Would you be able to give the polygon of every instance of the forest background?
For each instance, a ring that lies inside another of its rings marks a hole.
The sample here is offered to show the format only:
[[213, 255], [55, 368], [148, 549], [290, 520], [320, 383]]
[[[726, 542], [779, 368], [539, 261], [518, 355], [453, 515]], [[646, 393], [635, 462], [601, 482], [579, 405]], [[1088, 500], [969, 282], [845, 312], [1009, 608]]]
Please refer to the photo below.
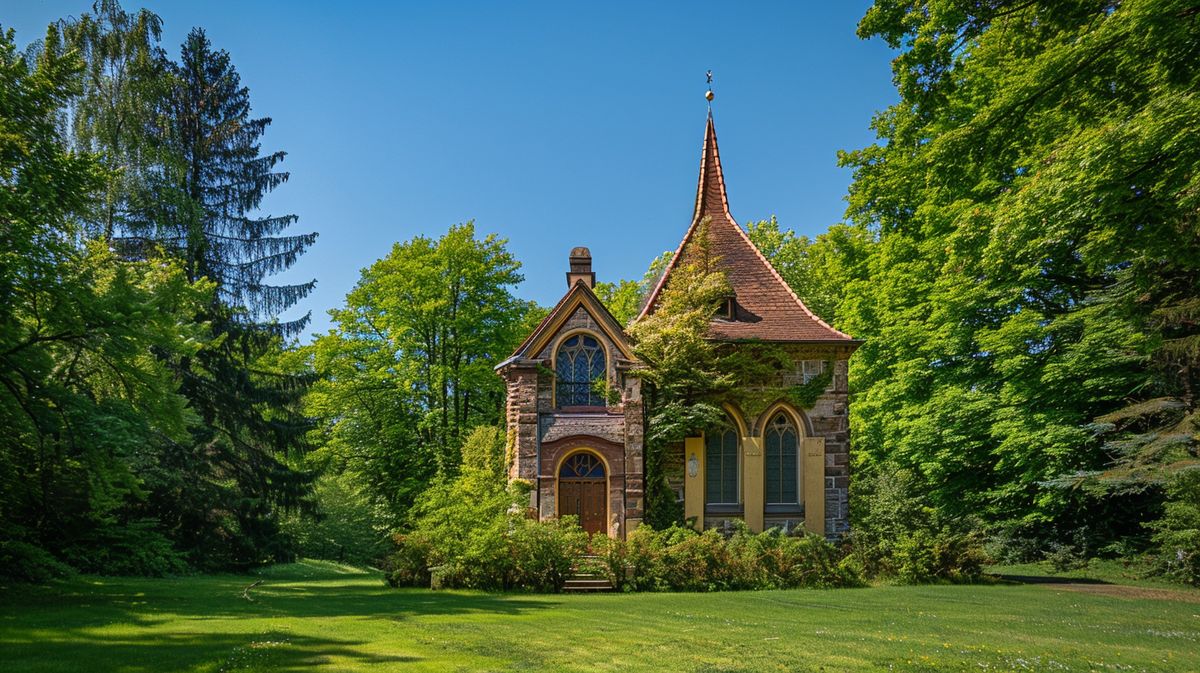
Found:
[[[263, 197], [287, 181], [282, 152], [262, 149], [270, 118], [255, 117], [231, 57], [195, 28], [176, 54], [162, 47], [160, 18], [103, 0], [89, 14], [50, 25], [44, 38], [21, 52], [10, 30], [0, 40], [0, 227], [0, 427], [0, 556], [7, 573], [32, 580], [67, 571], [156, 574], [245, 568], [302, 554], [369, 562], [387, 554], [393, 533], [412, 528], [424, 494], [458, 478], [467, 437], [501, 422], [503, 386], [492, 370], [546, 310], [516, 295], [522, 268], [502, 237], [459, 223], [442, 235], [403, 241], [370, 267], [332, 316], [332, 329], [301, 345], [306, 320], [277, 319], [311, 291], [314, 283], [270, 284], [316, 242], [316, 233], [296, 232], [296, 216], [261, 213]], [[986, 537], [995, 560], [1153, 556], [1161, 568], [1195, 582], [1200, 556], [1200, 447], [1196, 395], [1200, 366], [1200, 55], [1200, 11], [1189, 2], [878, 0], [860, 21], [859, 36], [883, 40], [899, 54], [893, 64], [899, 102], [876, 115], [876, 144], [840, 155], [854, 173], [845, 220], [815, 238], [799, 237], [775, 220], [747, 224], [752, 239], [814, 312], [865, 343], [851, 361], [854, 517], [859, 530], [953, 524]], [[662, 264], [656, 257], [644, 278], [599, 285], [598, 293], [621, 320], [631, 319]], [[915, 501], [916, 520], [880, 522], [896, 500]]]

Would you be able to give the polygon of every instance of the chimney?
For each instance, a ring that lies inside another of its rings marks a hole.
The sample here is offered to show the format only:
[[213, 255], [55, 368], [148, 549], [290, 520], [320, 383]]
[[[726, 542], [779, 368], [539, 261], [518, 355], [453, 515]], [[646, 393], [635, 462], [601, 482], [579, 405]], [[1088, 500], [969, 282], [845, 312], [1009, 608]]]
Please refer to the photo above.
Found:
[[594, 288], [595, 276], [591, 269], [591, 257], [589, 249], [585, 247], [576, 247], [571, 250], [569, 259], [570, 269], [567, 273], [568, 290], [578, 282], [583, 282], [589, 289]]

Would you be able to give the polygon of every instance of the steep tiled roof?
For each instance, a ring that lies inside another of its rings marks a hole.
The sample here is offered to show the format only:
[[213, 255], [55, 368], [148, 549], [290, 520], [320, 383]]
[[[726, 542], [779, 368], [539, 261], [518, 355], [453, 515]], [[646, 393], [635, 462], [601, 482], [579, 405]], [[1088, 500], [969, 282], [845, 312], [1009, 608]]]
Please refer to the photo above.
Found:
[[854, 342], [853, 338], [833, 328], [816, 316], [803, 304], [730, 214], [713, 119], [710, 111], [707, 122], [695, 208], [692, 223], [662, 276], [652, 292], [639, 318], [654, 312], [660, 295], [675, 268], [688, 253], [689, 245], [704, 219], [708, 218], [709, 251], [719, 258], [718, 266], [723, 268], [735, 294], [735, 320], [713, 318], [708, 336], [720, 340], [758, 340], [780, 342]]

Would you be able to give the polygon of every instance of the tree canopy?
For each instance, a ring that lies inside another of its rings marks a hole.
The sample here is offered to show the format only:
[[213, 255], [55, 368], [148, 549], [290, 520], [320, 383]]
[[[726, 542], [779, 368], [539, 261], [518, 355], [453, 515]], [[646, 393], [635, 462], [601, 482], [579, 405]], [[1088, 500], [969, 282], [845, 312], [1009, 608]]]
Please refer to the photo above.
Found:
[[533, 304], [514, 297], [513, 287], [522, 280], [519, 263], [506, 248], [506, 241], [492, 235], [477, 238], [473, 222], [453, 227], [439, 239], [420, 237], [395, 245], [389, 254], [364, 270], [357, 286], [347, 295], [345, 306], [330, 311], [336, 326], [307, 348], [313, 368], [323, 376], [306, 400], [308, 412], [321, 419], [315, 441], [322, 447], [315, 458], [332, 469], [361, 475], [393, 521], [398, 522], [434, 477], [452, 475], [457, 471], [461, 444], [474, 427], [500, 423], [505, 392], [502, 380], [493, 371], [544, 314]]
[[[846, 227], [836, 227], [805, 249], [809, 263], [831, 249], [841, 250], [836, 288], [798, 289], [820, 303], [832, 293], [842, 295], [829, 312], [839, 326], [867, 342], [852, 361], [853, 431], [860, 474], [895, 464], [912, 469], [935, 505], [953, 513], [983, 512], [991, 522], [1027, 531], [1088, 528], [1101, 539], [1139, 532], [1166, 472], [1197, 463], [1195, 410], [1200, 202], [1200, 101], [1197, 97], [1200, 23], [1192, 3], [1161, 0], [989, 2], [879, 0], [860, 22], [860, 37], [880, 37], [898, 51], [893, 73], [902, 100], [875, 117], [878, 144], [842, 155], [841, 162], [854, 170]], [[837, 240], [848, 236], [863, 243], [847, 248]], [[1150, 462], [1166, 470], [1134, 467]]]

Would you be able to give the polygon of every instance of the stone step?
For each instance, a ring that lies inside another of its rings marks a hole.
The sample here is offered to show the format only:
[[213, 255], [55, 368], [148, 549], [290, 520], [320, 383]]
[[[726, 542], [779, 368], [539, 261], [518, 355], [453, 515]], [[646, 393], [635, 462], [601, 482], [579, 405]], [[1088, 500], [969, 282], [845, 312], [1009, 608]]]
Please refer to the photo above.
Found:
[[563, 588], [564, 592], [592, 592], [613, 591], [613, 586], [607, 579], [601, 578], [586, 578], [574, 577], [571, 579], [567, 580]]

